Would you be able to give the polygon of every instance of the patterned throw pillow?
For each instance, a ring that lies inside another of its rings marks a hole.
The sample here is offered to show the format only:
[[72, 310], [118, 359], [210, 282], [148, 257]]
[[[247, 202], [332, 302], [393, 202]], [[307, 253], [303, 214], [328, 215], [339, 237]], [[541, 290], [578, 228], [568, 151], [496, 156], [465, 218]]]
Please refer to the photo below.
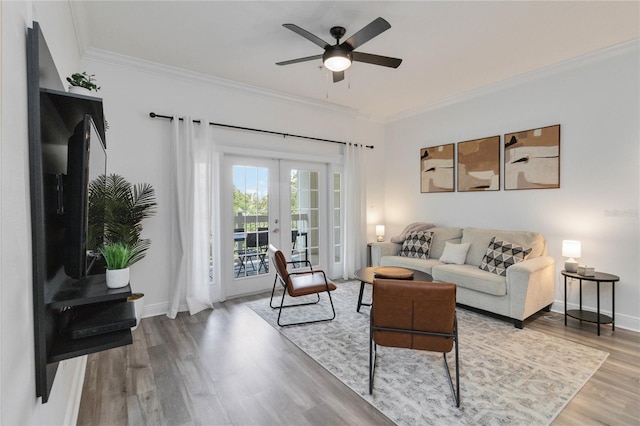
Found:
[[403, 244], [400, 252], [400, 256], [407, 257], [425, 259], [429, 258], [429, 252], [433, 234], [433, 232], [425, 231], [414, 231], [409, 233]]
[[532, 248], [525, 248], [505, 241], [499, 240], [493, 237], [490, 242], [479, 267], [481, 269], [502, 276], [506, 276], [506, 269], [514, 264], [521, 262], [531, 253]]

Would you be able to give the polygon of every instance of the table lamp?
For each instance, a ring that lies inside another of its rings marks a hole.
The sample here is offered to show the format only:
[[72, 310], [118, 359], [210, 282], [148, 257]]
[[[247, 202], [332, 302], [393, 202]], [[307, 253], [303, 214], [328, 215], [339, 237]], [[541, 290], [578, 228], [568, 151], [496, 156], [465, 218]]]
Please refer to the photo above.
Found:
[[375, 230], [377, 237], [377, 241], [380, 242], [384, 241], [385, 227], [384, 225], [376, 225]]
[[569, 259], [565, 261], [564, 267], [565, 271], [575, 273], [578, 269], [578, 262], [574, 258], [581, 258], [581, 242], [574, 240], [563, 240], [562, 251], [562, 257], [568, 257]]

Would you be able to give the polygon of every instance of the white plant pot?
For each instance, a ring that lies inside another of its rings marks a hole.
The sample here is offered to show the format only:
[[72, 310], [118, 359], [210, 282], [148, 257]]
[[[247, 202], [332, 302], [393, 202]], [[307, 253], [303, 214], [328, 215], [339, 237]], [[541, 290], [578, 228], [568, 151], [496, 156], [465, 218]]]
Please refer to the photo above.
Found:
[[128, 302], [133, 303], [136, 320], [136, 326], [131, 328], [132, 331], [138, 328], [140, 324], [144, 310], [144, 293], [134, 293], [127, 298]]
[[95, 97], [91, 90], [88, 89], [80, 86], [69, 86], [69, 92], [82, 95]]
[[129, 278], [130, 272], [128, 267], [123, 269], [112, 270], [106, 269], [106, 279], [107, 287], [112, 288], [120, 288], [125, 286], [129, 284]]

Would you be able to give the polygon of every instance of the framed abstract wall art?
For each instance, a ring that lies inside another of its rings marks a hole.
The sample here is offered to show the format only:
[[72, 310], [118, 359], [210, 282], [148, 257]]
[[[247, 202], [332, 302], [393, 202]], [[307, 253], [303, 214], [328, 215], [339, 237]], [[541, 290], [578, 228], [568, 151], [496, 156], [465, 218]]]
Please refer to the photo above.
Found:
[[420, 154], [420, 167], [421, 193], [454, 192], [454, 144], [447, 144], [445, 145], [436, 146], [421, 149]]
[[500, 135], [497, 136], [472, 140], [458, 143], [458, 192], [481, 191], [500, 191]]
[[504, 140], [504, 160], [505, 190], [560, 188], [560, 124], [546, 127], [506, 134]]

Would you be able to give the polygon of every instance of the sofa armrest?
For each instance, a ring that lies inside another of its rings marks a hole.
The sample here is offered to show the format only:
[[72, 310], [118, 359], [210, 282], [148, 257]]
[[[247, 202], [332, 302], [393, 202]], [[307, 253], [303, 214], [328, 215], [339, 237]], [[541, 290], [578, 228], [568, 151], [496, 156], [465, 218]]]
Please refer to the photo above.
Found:
[[402, 244], [395, 243], [389, 242], [375, 242], [371, 244], [371, 266], [380, 266], [380, 260], [382, 256], [390, 256], [399, 255]]
[[527, 260], [513, 265], [507, 268], [507, 292], [510, 293], [510, 316], [515, 319], [522, 320], [535, 313], [541, 309], [553, 303], [555, 299], [555, 284], [554, 280], [555, 268], [555, 259], [550, 256], [541, 256], [536, 258]]

